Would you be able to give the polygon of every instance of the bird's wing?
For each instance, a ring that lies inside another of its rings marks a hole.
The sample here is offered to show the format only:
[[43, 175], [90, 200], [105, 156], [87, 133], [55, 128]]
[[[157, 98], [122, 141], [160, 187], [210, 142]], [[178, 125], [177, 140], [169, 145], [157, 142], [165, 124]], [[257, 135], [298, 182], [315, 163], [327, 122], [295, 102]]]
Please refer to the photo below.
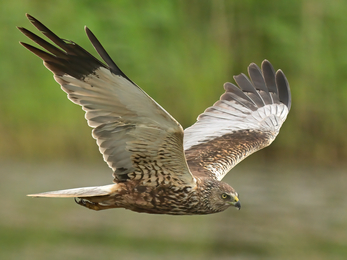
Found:
[[46, 52], [25, 43], [20, 43], [43, 60], [46, 67], [54, 73], [54, 78], [68, 95], [69, 99], [76, 104], [80, 105], [86, 113], [85, 117], [93, 130], [93, 136], [97, 141], [99, 149], [110, 168], [114, 169], [114, 177], [116, 182], [131, 179], [139, 180], [142, 185], [156, 185], [162, 181], [185, 185], [195, 185], [195, 179], [189, 171], [185, 158], [183, 147], [183, 129], [177, 121], [149, 96], [126, 76], [111, 59], [99, 42], [89, 29], [85, 28], [88, 36], [94, 47], [106, 64], [104, 64], [78, 45], [73, 42], [61, 39], [36, 19], [27, 14], [29, 21], [48, 38], [60, 48], [51, 44], [24, 28], [19, 28], [25, 35], [45, 49]]
[[285, 76], [281, 70], [275, 72], [270, 62], [264, 59], [261, 71], [257, 65], [253, 63], [248, 67], [248, 71], [251, 81], [243, 74], [233, 77], [240, 88], [231, 83], [224, 83], [225, 92], [221, 97], [213, 106], [206, 109], [204, 113], [200, 114], [196, 123], [184, 130], [184, 146], [186, 157], [190, 170], [194, 176], [208, 176], [220, 180], [239, 162], [246, 157], [256, 151], [270, 145], [277, 135], [290, 110], [291, 102], [291, 97], [289, 85]]

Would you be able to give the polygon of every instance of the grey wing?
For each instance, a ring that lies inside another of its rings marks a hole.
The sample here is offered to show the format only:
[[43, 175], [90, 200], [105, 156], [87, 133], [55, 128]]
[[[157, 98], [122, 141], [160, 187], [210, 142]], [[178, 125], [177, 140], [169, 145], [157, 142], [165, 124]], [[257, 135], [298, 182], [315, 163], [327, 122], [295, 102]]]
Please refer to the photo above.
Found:
[[248, 70], [251, 81], [243, 74], [233, 77], [240, 88], [231, 83], [224, 83], [225, 92], [221, 97], [213, 106], [208, 108], [198, 117], [197, 122], [184, 131], [184, 147], [187, 161], [191, 171], [194, 176], [208, 176], [220, 180], [239, 162], [251, 154], [271, 144], [277, 135], [290, 110], [291, 102], [291, 97], [289, 85], [285, 76], [281, 70], [275, 72], [269, 61], [265, 60], [262, 63], [262, 70], [254, 63], [250, 64]]
[[114, 170], [114, 177], [116, 182], [131, 179], [141, 180], [141, 185], [155, 185], [164, 180], [172, 180], [177, 183], [191, 185], [195, 184], [195, 179], [189, 171], [185, 158], [183, 148], [183, 131], [182, 126], [140, 88], [125, 75], [111, 59], [94, 35], [86, 27], [86, 32], [94, 47], [106, 63], [104, 64], [75, 43], [70, 41], [62, 40], [36, 19], [27, 15], [32, 24], [60, 48], [51, 44], [24, 28], [18, 28], [28, 37], [48, 51], [46, 52], [24, 43], [20, 43], [42, 59], [46, 67], [54, 73], [54, 78], [68, 95], [69, 99], [76, 104], [81, 105], [88, 123], [93, 128], [93, 136], [97, 141], [99, 149], [108, 165]]

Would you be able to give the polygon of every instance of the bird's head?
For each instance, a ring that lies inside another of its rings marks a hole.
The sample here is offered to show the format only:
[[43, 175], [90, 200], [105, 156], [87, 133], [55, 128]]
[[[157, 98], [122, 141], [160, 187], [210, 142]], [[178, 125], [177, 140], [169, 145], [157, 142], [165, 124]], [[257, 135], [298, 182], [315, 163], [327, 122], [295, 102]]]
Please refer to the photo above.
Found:
[[210, 208], [215, 211], [223, 211], [228, 208], [228, 207], [233, 206], [240, 210], [241, 206], [239, 199], [238, 194], [231, 186], [226, 183], [218, 181], [215, 181], [210, 187], [210, 192], [208, 198], [208, 203]]

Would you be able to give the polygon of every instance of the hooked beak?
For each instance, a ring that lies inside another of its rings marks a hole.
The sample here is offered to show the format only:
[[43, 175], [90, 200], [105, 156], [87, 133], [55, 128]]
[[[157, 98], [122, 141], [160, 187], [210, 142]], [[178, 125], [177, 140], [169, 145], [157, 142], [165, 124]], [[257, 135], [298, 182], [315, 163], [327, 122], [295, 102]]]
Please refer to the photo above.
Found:
[[239, 211], [241, 209], [241, 205], [240, 201], [237, 201], [234, 205]]
[[240, 199], [239, 201], [238, 197], [235, 196], [234, 199], [234, 201], [230, 203], [232, 205], [238, 209], [239, 211], [241, 207]]

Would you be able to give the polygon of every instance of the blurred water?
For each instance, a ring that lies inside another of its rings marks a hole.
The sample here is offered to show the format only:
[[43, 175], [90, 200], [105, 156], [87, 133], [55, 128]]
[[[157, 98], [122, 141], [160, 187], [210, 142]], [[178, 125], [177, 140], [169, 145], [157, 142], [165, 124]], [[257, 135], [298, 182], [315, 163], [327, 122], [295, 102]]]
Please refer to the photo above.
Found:
[[326, 169], [303, 166], [285, 167], [277, 165], [250, 167], [241, 164], [224, 179], [239, 192], [242, 204], [241, 212], [232, 208], [222, 213], [206, 216], [161, 216], [135, 213], [121, 209], [96, 212], [81, 207], [75, 204], [72, 199], [36, 199], [25, 197], [26, 194], [58, 189], [107, 184], [112, 180], [110, 171], [104, 164], [92, 165], [62, 162], [39, 164], [16, 162], [2, 162], [0, 171], [1, 179], [0, 188], [2, 196], [0, 219], [1, 259], [163, 259], [231, 259], [299, 259], [347, 259], [347, 176], [344, 168]]

